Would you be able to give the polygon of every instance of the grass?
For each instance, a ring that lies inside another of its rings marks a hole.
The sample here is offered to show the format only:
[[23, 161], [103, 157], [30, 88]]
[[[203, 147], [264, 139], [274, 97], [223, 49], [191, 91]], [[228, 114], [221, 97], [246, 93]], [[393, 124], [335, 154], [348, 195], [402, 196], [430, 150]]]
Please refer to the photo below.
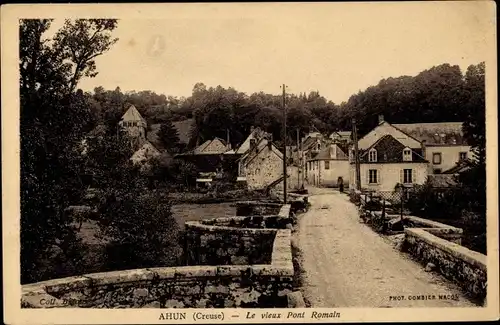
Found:
[[[219, 217], [236, 216], [236, 207], [232, 206], [232, 203], [219, 203], [217, 204], [177, 204], [172, 206], [171, 210], [174, 217], [178, 223], [181, 230], [185, 229], [183, 224], [187, 221], [194, 221]], [[96, 221], [89, 220], [82, 223], [82, 226], [79, 235], [85, 244], [92, 245], [101, 245], [105, 243], [95, 237], [99, 229]]]

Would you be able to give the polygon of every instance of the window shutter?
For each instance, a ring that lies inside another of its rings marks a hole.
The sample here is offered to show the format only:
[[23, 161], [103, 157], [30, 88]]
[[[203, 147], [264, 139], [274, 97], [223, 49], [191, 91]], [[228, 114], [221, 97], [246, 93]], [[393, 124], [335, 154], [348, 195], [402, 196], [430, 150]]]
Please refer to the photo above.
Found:
[[381, 169], [377, 169], [377, 183], [380, 184], [382, 183], [381, 177], [382, 177]]
[[416, 183], [417, 179], [417, 169], [412, 169], [412, 183]]
[[400, 183], [403, 184], [404, 182], [404, 169], [401, 169], [400, 172]]
[[366, 172], [366, 183], [369, 184], [370, 183], [369, 172], [370, 169], [367, 169]]

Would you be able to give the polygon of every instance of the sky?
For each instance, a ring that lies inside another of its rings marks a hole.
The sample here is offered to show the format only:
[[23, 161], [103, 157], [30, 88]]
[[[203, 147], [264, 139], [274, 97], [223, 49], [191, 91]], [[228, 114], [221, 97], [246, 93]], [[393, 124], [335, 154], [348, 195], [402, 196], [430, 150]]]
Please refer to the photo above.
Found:
[[233, 87], [248, 94], [261, 91], [278, 95], [283, 82], [288, 86], [287, 91], [293, 93], [317, 91], [328, 99], [338, 103], [348, 100], [351, 95], [378, 83], [383, 78], [417, 74], [424, 70], [443, 63], [459, 65], [464, 72], [468, 65], [485, 61], [490, 45], [485, 40], [486, 31], [491, 27], [493, 16], [488, 14], [490, 8], [472, 2], [439, 2], [380, 3], [240, 4], [189, 7], [181, 4], [155, 14], [137, 14], [120, 19], [118, 27], [112, 34], [120, 39], [109, 52], [96, 59], [99, 74], [96, 78], [82, 80], [78, 86], [86, 91], [100, 85], [109, 90], [120, 86], [122, 91], [149, 90], [172, 96], [190, 96], [195, 83], [202, 82], [209, 87]]

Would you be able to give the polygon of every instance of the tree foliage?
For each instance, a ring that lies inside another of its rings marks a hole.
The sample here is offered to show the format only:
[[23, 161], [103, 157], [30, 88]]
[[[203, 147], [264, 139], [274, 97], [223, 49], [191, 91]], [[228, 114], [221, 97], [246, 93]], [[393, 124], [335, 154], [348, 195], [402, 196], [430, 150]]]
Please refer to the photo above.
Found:
[[158, 133], [159, 140], [160, 140], [163, 146], [170, 154], [174, 154], [179, 152], [180, 146], [179, 136], [177, 130], [172, 123], [173, 122], [169, 119], [161, 124], [160, 129]]
[[[93, 114], [84, 94], [80, 91], [75, 91], [78, 81], [85, 76], [91, 77], [96, 75], [96, 68], [93, 59], [107, 51], [115, 41], [110, 38], [110, 33], [116, 26], [116, 20], [67, 20], [62, 28], [58, 30], [53, 38], [43, 38], [51, 25], [51, 20], [26, 19], [20, 21], [20, 76], [21, 172], [21, 279], [23, 283], [36, 281], [52, 276], [61, 276], [78, 268], [80, 257], [79, 241], [75, 233], [72, 219], [63, 211], [68, 205], [77, 203], [84, 189], [81, 177], [80, 152], [76, 149], [81, 142], [83, 135], [93, 127]], [[48, 258], [70, 261], [66, 268], [58, 268], [54, 265], [43, 265]]]

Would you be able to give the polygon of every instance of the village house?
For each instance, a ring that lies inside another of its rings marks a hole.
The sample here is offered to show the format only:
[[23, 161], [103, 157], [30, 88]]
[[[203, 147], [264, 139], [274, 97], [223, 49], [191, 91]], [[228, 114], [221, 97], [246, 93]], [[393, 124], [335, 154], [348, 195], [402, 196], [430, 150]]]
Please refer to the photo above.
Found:
[[337, 143], [344, 143], [348, 144], [352, 142], [351, 136], [352, 132], [350, 131], [333, 131], [329, 136], [330, 139]]
[[135, 149], [139, 149], [146, 140], [147, 122], [141, 115], [135, 106], [131, 105], [122, 117], [118, 124], [122, 131], [130, 138], [131, 144]]
[[250, 139], [250, 147], [243, 156], [239, 159], [238, 172], [238, 179], [241, 181], [245, 181], [249, 190], [258, 190], [263, 189], [279, 180], [283, 178], [283, 155], [272, 142], [270, 139], [265, 138], [261, 138], [257, 143], [257, 139]]
[[146, 166], [151, 159], [154, 158], [161, 156], [161, 152], [156, 148], [150, 142], [146, 140], [140, 148], [136, 151], [134, 153], [130, 159], [134, 164], [139, 165]]
[[175, 156], [176, 159], [182, 159], [193, 163], [196, 167], [199, 173], [197, 183], [211, 183], [216, 176], [223, 173], [225, 161], [230, 159], [233, 155], [226, 155], [231, 149], [230, 143], [216, 137], [212, 140], [208, 140], [192, 150]]
[[344, 185], [347, 187], [349, 183], [349, 172], [350, 166], [347, 152], [348, 152], [347, 144], [335, 143], [329, 143], [320, 151], [311, 158], [307, 160], [307, 178], [311, 185], [318, 186], [337, 187], [339, 179], [341, 178]]
[[467, 143], [463, 135], [462, 126], [462, 122], [448, 122], [444, 123], [424, 123], [402, 124], [394, 124], [392, 125], [421, 142], [423, 146], [425, 157], [429, 162], [428, 170], [428, 174], [436, 174], [445, 173], [456, 166], [461, 162], [466, 160], [472, 158], [472, 153], [471, 148]]
[[[371, 131], [358, 141], [358, 148], [359, 152], [361, 188], [367, 189], [379, 192], [395, 192], [397, 184], [403, 184], [407, 186], [411, 186], [415, 184], [424, 184], [427, 178], [428, 163], [423, 152], [423, 148], [421, 142], [392, 125], [383, 119], [383, 116], [379, 116], [379, 124]], [[350, 179], [352, 184], [356, 186], [356, 178], [354, 152], [352, 145], [349, 153], [350, 171]]]

